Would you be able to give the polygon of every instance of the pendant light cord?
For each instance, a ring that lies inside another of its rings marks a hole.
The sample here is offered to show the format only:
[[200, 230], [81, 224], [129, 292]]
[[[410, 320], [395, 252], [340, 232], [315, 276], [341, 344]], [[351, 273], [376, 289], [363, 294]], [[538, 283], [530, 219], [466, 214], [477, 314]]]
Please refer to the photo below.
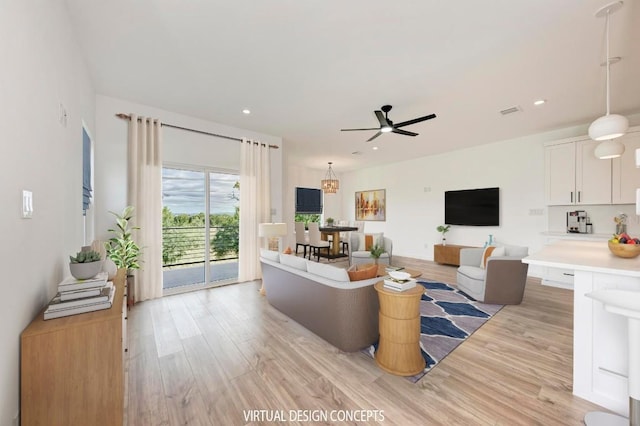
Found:
[[610, 11], [611, 10], [607, 9], [606, 20], [606, 116], [610, 115], [610, 65], [609, 44], [609, 21]]

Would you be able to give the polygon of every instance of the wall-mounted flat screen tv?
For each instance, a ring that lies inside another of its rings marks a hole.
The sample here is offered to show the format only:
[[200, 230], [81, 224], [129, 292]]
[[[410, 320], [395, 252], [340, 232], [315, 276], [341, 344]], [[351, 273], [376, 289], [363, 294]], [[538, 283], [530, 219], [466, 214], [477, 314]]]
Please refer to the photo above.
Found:
[[295, 208], [295, 213], [300, 214], [322, 214], [323, 208], [323, 198], [321, 189], [311, 188], [296, 187]]
[[481, 226], [499, 226], [499, 188], [488, 188], [465, 190], [445, 191], [445, 224], [454, 225]]

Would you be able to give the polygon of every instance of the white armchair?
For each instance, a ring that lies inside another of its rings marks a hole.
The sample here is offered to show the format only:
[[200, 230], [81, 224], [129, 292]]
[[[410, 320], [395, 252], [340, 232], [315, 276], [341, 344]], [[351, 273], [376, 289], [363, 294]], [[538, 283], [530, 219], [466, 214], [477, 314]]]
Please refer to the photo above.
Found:
[[527, 275], [528, 265], [521, 261], [528, 253], [528, 247], [510, 246], [504, 246], [505, 256], [489, 256], [486, 261], [486, 267], [482, 267], [484, 248], [468, 248], [460, 250], [460, 266], [457, 271], [457, 288], [480, 302], [498, 304], [520, 304], [523, 297]]
[[[366, 263], [372, 263], [373, 261], [370, 251], [365, 249], [365, 247], [361, 247], [362, 238], [361, 237], [362, 233], [352, 232], [350, 237], [349, 246], [349, 263], [350, 265]], [[384, 264], [390, 265], [392, 256], [392, 240], [387, 237], [381, 236], [384, 247], [384, 251], [380, 257], [378, 262]]]

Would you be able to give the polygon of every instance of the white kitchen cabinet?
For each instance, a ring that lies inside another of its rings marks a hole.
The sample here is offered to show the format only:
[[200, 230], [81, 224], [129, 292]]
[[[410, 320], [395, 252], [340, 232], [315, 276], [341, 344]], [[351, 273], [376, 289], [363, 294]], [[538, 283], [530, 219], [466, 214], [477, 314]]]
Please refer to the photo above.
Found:
[[620, 138], [620, 140], [625, 146], [625, 153], [620, 157], [612, 160], [612, 200], [613, 204], [635, 204], [636, 200], [636, 188], [640, 188], [640, 168], [637, 168], [635, 162], [635, 153], [636, 149], [640, 149], [640, 130], [635, 132], [631, 132]]
[[595, 148], [599, 142], [588, 139], [578, 139], [574, 138], [547, 145], [545, 149], [545, 180], [547, 205], [578, 205], [611, 204], [612, 200], [611, 195], [612, 191], [611, 160], [599, 160], [594, 155]]
[[575, 173], [576, 169], [575, 152], [575, 143], [565, 143], [545, 147], [546, 189], [547, 205], [557, 205], [574, 204], [575, 198]]

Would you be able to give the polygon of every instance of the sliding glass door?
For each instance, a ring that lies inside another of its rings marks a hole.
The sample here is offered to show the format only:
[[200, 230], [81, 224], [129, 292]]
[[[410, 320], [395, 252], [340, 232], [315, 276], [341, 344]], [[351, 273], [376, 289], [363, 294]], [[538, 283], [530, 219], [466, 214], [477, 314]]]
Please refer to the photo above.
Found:
[[165, 293], [236, 282], [238, 273], [239, 187], [237, 174], [212, 170], [165, 166], [163, 170], [163, 276]]

